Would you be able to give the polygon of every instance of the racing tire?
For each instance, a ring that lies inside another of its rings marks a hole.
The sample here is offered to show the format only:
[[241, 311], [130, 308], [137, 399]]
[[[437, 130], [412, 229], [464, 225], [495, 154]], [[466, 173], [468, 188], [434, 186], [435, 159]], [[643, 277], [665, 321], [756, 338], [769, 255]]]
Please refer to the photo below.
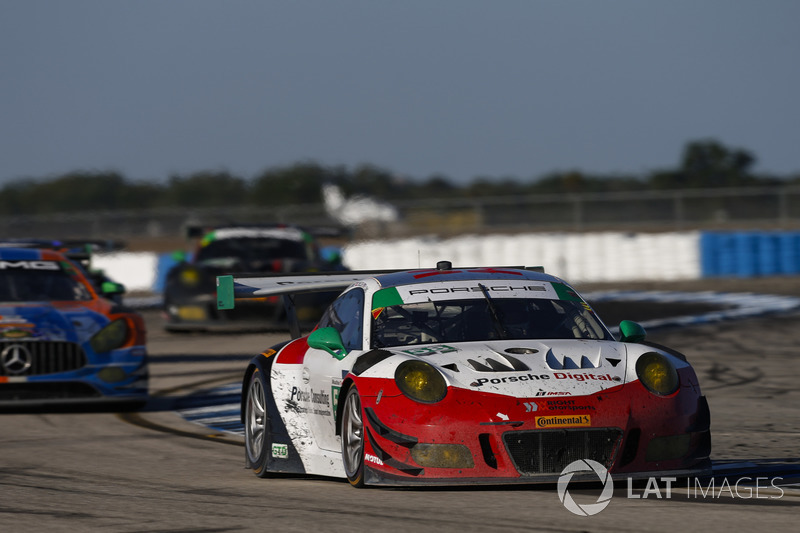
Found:
[[347, 479], [352, 486], [359, 488], [364, 487], [364, 468], [365, 430], [363, 422], [363, 411], [359, 393], [354, 385], [347, 392], [342, 413], [341, 437], [343, 465]]
[[245, 450], [246, 466], [252, 469], [257, 476], [262, 478], [271, 476], [267, 469], [271, 448], [271, 441], [269, 421], [267, 410], [267, 395], [268, 385], [263, 372], [260, 368], [255, 368], [248, 385], [245, 412]]

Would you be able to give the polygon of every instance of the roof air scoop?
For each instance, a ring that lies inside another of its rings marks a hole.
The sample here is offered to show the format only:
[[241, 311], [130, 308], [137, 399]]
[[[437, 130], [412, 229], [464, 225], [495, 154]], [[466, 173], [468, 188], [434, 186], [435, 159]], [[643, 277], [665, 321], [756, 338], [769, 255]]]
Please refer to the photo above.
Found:
[[438, 261], [436, 265], [436, 269], [439, 270], [451, 270], [452, 268], [452, 263], [449, 261]]

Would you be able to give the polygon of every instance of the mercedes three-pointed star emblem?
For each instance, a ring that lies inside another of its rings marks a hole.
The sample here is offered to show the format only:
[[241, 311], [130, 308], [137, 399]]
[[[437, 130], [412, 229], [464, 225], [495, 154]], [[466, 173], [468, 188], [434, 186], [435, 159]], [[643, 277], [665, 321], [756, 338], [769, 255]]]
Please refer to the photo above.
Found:
[[0, 355], [0, 363], [5, 368], [7, 375], [21, 375], [26, 373], [31, 367], [33, 360], [32, 354], [25, 345], [17, 344], [12, 344], [3, 349]]

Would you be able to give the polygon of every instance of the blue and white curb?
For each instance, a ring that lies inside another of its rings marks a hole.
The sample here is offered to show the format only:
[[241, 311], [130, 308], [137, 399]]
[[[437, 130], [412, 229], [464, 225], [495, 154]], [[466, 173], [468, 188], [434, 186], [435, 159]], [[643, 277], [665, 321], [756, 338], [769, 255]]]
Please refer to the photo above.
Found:
[[237, 382], [220, 387], [203, 391], [181, 398], [178, 402], [178, 408], [176, 412], [186, 420], [217, 431], [243, 436], [244, 428], [240, 419], [241, 383]]

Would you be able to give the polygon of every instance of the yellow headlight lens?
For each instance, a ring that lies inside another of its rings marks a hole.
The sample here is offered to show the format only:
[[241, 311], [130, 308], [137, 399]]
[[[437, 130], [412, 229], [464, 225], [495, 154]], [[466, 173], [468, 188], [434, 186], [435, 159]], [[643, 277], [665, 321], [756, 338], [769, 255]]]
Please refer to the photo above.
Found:
[[124, 345], [128, 338], [129, 329], [127, 321], [123, 319], [117, 319], [109, 324], [93, 336], [89, 342], [93, 350], [98, 353], [107, 352], [120, 347]]
[[406, 396], [416, 401], [424, 403], [435, 403], [441, 401], [446, 396], [447, 390], [446, 382], [441, 374], [431, 365], [422, 361], [410, 360], [402, 363], [396, 368], [395, 377], [397, 385]]
[[661, 396], [669, 395], [673, 393], [677, 390], [679, 383], [678, 374], [675, 368], [666, 356], [655, 352], [648, 352], [640, 357], [636, 363], [636, 372], [641, 383], [652, 393]]
[[200, 275], [199, 271], [193, 268], [189, 268], [180, 272], [180, 277], [181, 283], [187, 286], [194, 286], [198, 284], [200, 280]]

